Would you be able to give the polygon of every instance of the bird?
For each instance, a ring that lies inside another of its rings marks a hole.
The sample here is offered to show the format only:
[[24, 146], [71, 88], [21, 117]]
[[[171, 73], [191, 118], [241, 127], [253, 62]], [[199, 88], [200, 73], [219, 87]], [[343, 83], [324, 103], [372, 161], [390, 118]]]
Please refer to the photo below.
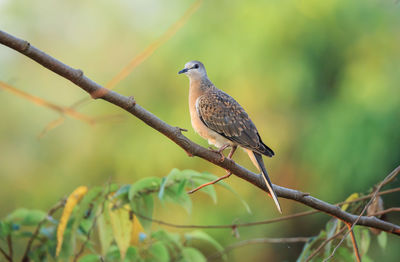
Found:
[[209, 79], [204, 64], [196, 60], [186, 63], [183, 69], [178, 72], [178, 74], [185, 74], [189, 79], [189, 108], [192, 126], [196, 133], [208, 141], [208, 143], [218, 148], [216, 151], [222, 155], [223, 150], [229, 147], [232, 148], [227, 158], [231, 158], [237, 147], [242, 147], [248, 154], [252, 162], [262, 174], [262, 176], [270, 194], [279, 212], [282, 213], [282, 210], [263, 161], [262, 155], [269, 157], [274, 156], [274, 151], [264, 144], [255, 125], [241, 105], [236, 100], [226, 93], [216, 87]]

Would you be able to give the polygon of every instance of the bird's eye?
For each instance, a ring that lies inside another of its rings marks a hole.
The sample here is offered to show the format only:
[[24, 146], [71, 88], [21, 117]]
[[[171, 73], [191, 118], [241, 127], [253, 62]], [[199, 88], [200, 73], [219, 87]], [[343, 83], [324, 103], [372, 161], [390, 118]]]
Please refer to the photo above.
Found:
[[200, 65], [196, 64], [192, 67], [196, 69], [200, 67], [198, 66]]

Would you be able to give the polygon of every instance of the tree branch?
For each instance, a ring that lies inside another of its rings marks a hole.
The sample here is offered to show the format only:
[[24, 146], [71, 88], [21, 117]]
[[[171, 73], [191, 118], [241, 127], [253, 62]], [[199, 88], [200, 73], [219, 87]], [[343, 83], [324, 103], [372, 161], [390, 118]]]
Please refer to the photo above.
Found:
[[[254, 173], [246, 169], [226, 157], [221, 163], [219, 154], [211, 151], [193, 142], [183, 135], [180, 128], [169, 125], [136, 103], [128, 97], [119, 94], [103, 87], [85, 76], [81, 70], [73, 68], [59, 61], [33, 46], [27, 41], [17, 38], [0, 30], [0, 43], [9, 47], [27, 56], [48, 69], [69, 80], [87, 92], [93, 97], [100, 98], [113, 104], [125, 110], [138, 118], [148, 125], [166, 136], [191, 155], [199, 157], [227, 170], [267, 192], [267, 189], [260, 175]], [[308, 206], [314, 209], [319, 210], [339, 219], [351, 223], [357, 222], [357, 224], [382, 230], [393, 234], [400, 235], [400, 226], [381, 220], [375, 217], [357, 216], [341, 210], [338, 206], [334, 206], [300, 191], [274, 185], [275, 193], [280, 197], [293, 200]], [[395, 171], [400, 172], [400, 165]]]
[[259, 244], [263, 244], [267, 243], [271, 244], [294, 243], [304, 243], [308, 242], [311, 238], [312, 237], [290, 237], [286, 238], [258, 238], [245, 240], [238, 242], [235, 243], [226, 247], [223, 251], [219, 252], [216, 253], [206, 258], [209, 260], [215, 259], [221, 257], [223, 254], [228, 253], [234, 249], [249, 245]]

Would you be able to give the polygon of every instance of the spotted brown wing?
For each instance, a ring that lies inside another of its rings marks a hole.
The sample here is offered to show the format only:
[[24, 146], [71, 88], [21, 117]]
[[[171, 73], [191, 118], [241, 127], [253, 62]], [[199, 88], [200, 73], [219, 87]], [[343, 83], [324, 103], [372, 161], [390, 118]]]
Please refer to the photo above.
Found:
[[270, 156], [274, 155], [273, 151], [263, 143], [254, 124], [239, 103], [227, 94], [219, 90], [211, 91], [199, 97], [196, 102], [196, 108], [202, 122], [209, 128], [241, 146], [258, 152], [265, 155]]

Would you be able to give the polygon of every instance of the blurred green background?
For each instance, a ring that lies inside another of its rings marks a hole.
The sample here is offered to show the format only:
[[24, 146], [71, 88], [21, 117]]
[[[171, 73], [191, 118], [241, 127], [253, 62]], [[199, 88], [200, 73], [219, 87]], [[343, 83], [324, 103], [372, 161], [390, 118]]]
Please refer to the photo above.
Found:
[[[172, 125], [190, 129], [186, 136], [206, 147], [206, 142], [192, 131], [187, 104], [188, 78], [176, 75], [187, 61], [197, 59], [205, 64], [210, 78], [216, 86], [232, 95], [244, 106], [256, 124], [265, 143], [276, 151], [276, 157], [266, 160], [273, 183], [300, 190], [332, 203], [341, 201], [354, 192], [366, 192], [400, 163], [400, 6], [393, 1], [359, 0], [301, 0], [217, 1], [205, 0], [199, 9], [173, 37], [118, 85], [116, 91], [126, 95], [133, 95], [139, 104]], [[45, 126], [60, 115], [48, 109], [40, 107], [0, 89], [0, 218], [18, 207], [47, 209], [79, 185], [102, 185], [110, 180], [127, 185], [147, 176], [166, 176], [172, 168], [206, 171], [223, 176], [224, 171], [198, 158], [190, 158], [176, 145], [135, 118], [102, 101], [93, 102], [79, 110], [92, 117], [120, 113], [124, 116], [91, 126], [71, 118], [41, 139], [37, 138]], [[88, 77], [104, 85], [135, 56], [158, 37], [183, 14], [192, 2], [183, 0], [51, 1], [0, 0], [1, 29], [29, 41], [35, 46], [71, 66], [82, 69]], [[173, 205], [159, 206], [155, 214], [156, 218], [183, 224], [227, 224], [235, 221], [246, 222], [278, 217], [273, 203], [264, 193], [235, 176], [226, 181], [249, 203], [254, 213], [249, 214], [228, 191], [217, 187], [218, 201], [216, 205], [200, 192], [192, 195], [194, 205], [192, 214], [188, 214], [181, 208]], [[0, 45], [0, 80], [24, 91], [63, 106], [67, 106], [88, 95], [74, 85], [8, 48]], [[316, 235], [330, 217], [323, 215], [315, 215], [280, 223], [239, 230], [241, 238], [305, 236]], [[230, 253], [231, 262], [245, 259], [277, 261], [294, 261], [301, 250], [301, 244], [245, 246]], [[373, 247], [368, 254], [375, 259], [384, 257], [386, 261], [398, 261], [400, 239], [391, 235], [386, 253]], [[237, 241], [228, 230], [207, 230], [225, 246]], [[294, 202], [281, 199], [285, 215], [308, 208]], [[255, 171], [245, 152], [239, 151], [234, 158], [237, 162]], [[400, 206], [399, 196], [394, 194], [383, 197], [386, 207]], [[390, 220], [398, 223], [400, 218], [391, 213]], [[390, 187], [400, 186], [398, 179]]]

